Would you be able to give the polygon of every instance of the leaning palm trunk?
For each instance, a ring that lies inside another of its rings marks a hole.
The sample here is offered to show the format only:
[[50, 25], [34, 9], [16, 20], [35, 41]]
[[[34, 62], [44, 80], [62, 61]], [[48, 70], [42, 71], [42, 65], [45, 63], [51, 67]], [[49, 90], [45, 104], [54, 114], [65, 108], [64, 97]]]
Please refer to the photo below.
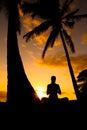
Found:
[[67, 60], [70, 73], [73, 85], [75, 93], [77, 100], [81, 99], [80, 98], [80, 95], [77, 85], [74, 74], [71, 64], [69, 56], [68, 51], [66, 47], [66, 46], [63, 35], [62, 36], [62, 31], [60, 31], [60, 34], [63, 45], [65, 52]]
[[16, 31], [15, 19], [15, 15], [14, 11], [10, 10], [9, 13], [8, 24], [8, 28], [7, 45], [7, 73], [8, 75], [7, 79], [8, 77], [7, 88], [7, 102], [9, 103], [13, 103], [13, 104], [17, 103], [21, 104], [19, 103], [25, 103], [32, 104], [36, 102], [36, 100], [38, 101], [39, 99], [34, 90], [32, 86], [27, 78], [27, 77], [24, 71], [23, 65], [19, 52], [17, 36]]

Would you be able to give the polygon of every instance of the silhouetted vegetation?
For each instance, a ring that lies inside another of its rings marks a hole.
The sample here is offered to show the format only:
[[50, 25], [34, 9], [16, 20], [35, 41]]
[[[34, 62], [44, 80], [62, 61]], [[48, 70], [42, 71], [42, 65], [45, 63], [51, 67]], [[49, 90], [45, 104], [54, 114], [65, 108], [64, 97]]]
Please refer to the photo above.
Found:
[[13, 104], [25, 104], [27, 103], [31, 104], [35, 103], [39, 101], [39, 98], [36, 93], [33, 87], [27, 77], [25, 73], [25, 72], [21, 58], [18, 46], [17, 32], [18, 34], [18, 31], [20, 35], [21, 29], [21, 25], [20, 21], [19, 10], [18, 5], [21, 5], [21, 0], [1, 0], [1, 5], [2, 9], [4, 9], [6, 14], [7, 14], [8, 21], [7, 36], [7, 102]]
[[[76, 80], [74, 74], [73, 69], [71, 64], [69, 55], [68, 51], [67, 46], [68, 45], [72, 53], [73, 52], [74, 54], [75, 50], [74, 45], [72, 39], [70, 35], [68, 34], [67, 29], [72, 29], [77, 21], [79, 21], [83, 18], [87, 18], [87, 14], [77, 14], [79, 11], [79, 9], [72, 10], [71, 5], [72, 4], [74, 0], [65, 0], [62, 6], [60, 4], [60, 0], [53, 0], [55, 1], [49, 0], [45, 1], [43, 0], [39, 0], [37, 3], [33, 4], [31, 4], [27, 3], [23, 5], [23, 8], [26, 7], [24, 10], [25, 13], [30, 13], [32, 17], [37, 16], [44, 19], [45, 21], [41, 23], [41, 24], [36, 27], [31, 31], [25, 34], [24, 37], [26, 39], [26, 43], [32, 36], [36, 35], [37, 36], [41, 34], [46, 31], [50, 26], [51, 28], [51, 30], [49, 35], [44, 49], [42, 55], [42, 57], [43, 59], [48, 48], [49, 47], [53, 47], [55, 41], [59, 35], [62, 41], [65, 52], [70, 73], [73, 85], [77, 99], [78, 101], [80, 96], [79, 93]], [[30, 5], [32, 5], [32, 9], [31, 10]], [[28, 8], [29, 6], [29, 10]]]
[[[87, 14], [83, 15], [79, 15], [75, 14], [80, 10], [76, 9], [75, 11], [68, 10], [73, 0], [65, 0], [65, 1], [61, 10], [60, 6], [59, 1], [55, 0], [40, 0], [39, 3], [31, 4], [28, 5], [26, 2], [20, 7], [23, 8], [24, 13], [29, 12], [29, 13], [33, 12], [32, 17], [38, 15], [42, 18], [46, 19], [46, 21], [42, 23], [37, 27], [35, 27], [32, 31], [27, 33], [25, 36], [27, 41], [33, 34], [35, 34], [39, 35], [40, 33], [46, 31], [51, 25], [52, 29], [51, 32], [46, 43], [46, 45], [43, 52], [43, 59], [47, 49], [49, 46], [53, 47], [55, 40], [59, 34], [62, 40], [66, 55], [69, 68], [73, 83], [76, 96], [77, 96], [81, 93], [83, 101], [85, 100], [85, 104], [83, 104], [77, 100], [70, 100], [69, 101], [67, 97], [60, 99], [58, 99], [58, 103], [52, 100], [49, 104], [50, 99], [48, 98], [42, 98], [40, 102], [40, 100], [33, 87], [29, 81], [26, 75], [21, 58], [18, 46], [17, 32], [20, 32], [20, 19], [18, 9], [18, 5], [21, 4], [21, 0], [1, 0], [0, 3], [0, 8], [5, 7], [7, 13], [8, 19], [7, 40], [7, 71], [8, 75], [7, 76], [8, 80], [7, 87], [7, 102], [5, 103], [0, 103], [0, 116], [2, 120], [2, 117], [12, 125], [12, 127], [18, 128], [18, 125], [23, 127], [23, 123], [26, 122], [24, 125], [25, 127], [33, 129], [34, 128], [39, 129], [36, 125], [38, 124], [45, 129], [53, 128], [54, 130], [58, 128], [64, 129], [71, 128], [68, 126], [71, 126], [73, 130], [77, 126], [81, 128], [82, 123], [81, 118], [82, 118], [83, 122], [87, 114], [87, 109], [86, 105], [87, 98], [85, 94], [87, 95], [87, 89], [84, 89], [86, 85], [87, 85], [85, 81], [87, 74], [85, 75], [86, 70], [78, 75], [78, 80], [76, 81], [82, 81], [83, 79], [83, 83], [80, 90], [78, 88], [74, 75], [70, 61], [70, 60], [66, 44], [70, 47], [71, 51], [74, 52], [74, 46], [71, 37], [64, 28], [64, 26], [67, 26], [68, 28], [72, 28], [77, 20], [79, 20], [82, 18], [86, 18]], [[53, 90], [49, 89], [48, 94], [51, 92], [53, 99], [54, 94], [55, 95]], [[61, 91], [59, 90], [59, 86], [56, 85], [58, 88], [59, 93], [61, 94]], [[11, 120], [13, 121], [12, 124], [11, 124]], [[85, 124], [82, 128], [84, 129]], [[51, 4], [48, 2], [52, 2]], [[30, 7], [29, 11], [28, 7]], [[51, 82], [54, 84], [56, 83]], [[79, 124], [77, 122], [78, 120]]]
[[77, 78], [78, 88], [80, 93], [80, 97], [83, 103], [84, 101], [86, 104], [87, 100], [87, 69], [84, 69], [86, 70], [82, 70], [78, 75]]

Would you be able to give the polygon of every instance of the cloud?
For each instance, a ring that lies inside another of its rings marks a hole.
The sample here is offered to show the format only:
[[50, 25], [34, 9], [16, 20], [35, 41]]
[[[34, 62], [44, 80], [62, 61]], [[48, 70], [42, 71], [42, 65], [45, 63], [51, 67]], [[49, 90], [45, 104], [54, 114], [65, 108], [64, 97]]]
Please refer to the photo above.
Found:
[[[25, 29], [26, 33], [32, 30], [33, 29], [35, 29], [33, 28], [37, 26], [40, 25], [41, 21], [41, 19], [37, 18], [33, 19], [28, 15], [26, 15], [23, 19], [23, 26]], [[37, 43], [41, 45], [45, 42], [46, 42], [46, 40], [49, 34], [49, 28], [44, 34], [43, 32], [43, 36], [41, 33], [41, 35], [36, 37], [36, 35], [34, 38], [36, 42]], [[32, 40], [33, 40], [33, 39], [32, 38]]]
[[[34, 63], [39, 64], [37, 65], [43, 66], [55, 68], [57, 68], [61, 67], [62, 69], [68, 67], [67, 60], [65, 56], [62, 52], [58, 52], [60, 53], [52, 54], [54, 53], [48, 54], [46, 55], [44, 59], [37, 59], [33, 54], [33, 59]], [[78, 74], [81, 70], [86, 69], [87, 69], [87, 54], [81, 54], [83, 55], [71, 56], [70, 55], [70, 59], [72, 67], [75, 73]]]
[[86, 33], [82, 35], [82, 44], [87, 44], [87, 33]]
[[[50, 27], [48, 30], [41, 34], [42, 35], [36, 36], [34, 37], [35, 41], [34, 46], [38, 46], [36, 47], [41, 46], [41, 47], [45, 46], [46, 43], [49, 36], [50, 31]], [[57, 38], [55, 41], [54, 46], [58, 46], [61, 45], [61, 40]], [[51, 49], [50, 47], [49, 49]]]
[[[43, 43], [41, 43], [43, 40], [45, 42], [45, 40], [43, 36], [42, 37], [42, 41], [41, 39], [39, 39], [38, 40], [39, 42], [37, 43], [38, 42], [34, 42], [34, 47], [35, 45], [35, 51], [33, 51], [32, 49], [31, 52], [32, 50], [32, 55], [31, 55], [33, 59], [33, 62], [41, 66], [51, 67], [55, 68], [56, 66], [56, 68], [60, 67], [63, 68], [68, 67], [67, 61], [64, 51], [60, 49], [62, 47], [60, 46], [58, 49], [58, 44], [56, 48], [56, 44], [54, 48], [50, 48], [48, 49], [44, 58], [45, 59], [41, 59], [41, 56], [42, 52], [44, 48], [42, 44]], [[81, 54], [77, 55], [70, 55], [70, 58], [73, 69], [76, 74], [80, 72], [82, 70], [86, 68], [87, 68], [87, 54]], [[55, 41], [60, 43], [57, 43], [61, 45], [60, 41], [61, 40], [57, 41], [59, 40]], [[87, 35], [87, 34], [85, 34], [85, 38]], [[41, 51], [38, 51], [37, 50], [37, 49], [39, 50]], [[34, 52], [37, 51], [37, 52], [36, 53]], [[41, 42], [40, 42], [40, 40], [41, 40]], [[39, 55], [40, 57], [38, 57]]]
[[79, 55], [75, 57], [71, 57], [72, 65], [75, 71], [75, 73], [79, 73], [81, 70], [87, 69], [87, 54], [81, 54], [83, 55]]
[[61, 55], [61, 53], [56, 53], [58, 54], [55, 54], [51, 55], [53, 54], [47, 55], [46, 55], [44, 59], [35, 59], [35, 61], [38, 65], [50, 67], [60, 67], [58, 66], [63, 67], [64, 67], [68, 64], [67, 63], [65, 56]]
[[28, 15], [24, 16], [22, 23], [23, 22], [24, 29], [25, 27], [26, 32], [29, 31], [30, 31], [36, 26], [40, 24], [39, 20], [33, 19]]

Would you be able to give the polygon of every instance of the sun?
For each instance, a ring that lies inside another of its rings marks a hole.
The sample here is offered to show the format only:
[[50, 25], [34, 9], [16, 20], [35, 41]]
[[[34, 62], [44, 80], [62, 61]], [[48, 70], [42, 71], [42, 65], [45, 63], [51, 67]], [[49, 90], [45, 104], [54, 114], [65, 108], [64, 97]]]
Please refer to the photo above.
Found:
[[40, 99], [43, 97], [46, 97], [46, 94], [42, 93], [44, 92], [38, 91], [37, 93]]
[[40, 100], [42, 97], [47, 97], [47, 95], [42, 88], [43, 87], [38, 87], [36, 91], [38, 96], [39, 96]]

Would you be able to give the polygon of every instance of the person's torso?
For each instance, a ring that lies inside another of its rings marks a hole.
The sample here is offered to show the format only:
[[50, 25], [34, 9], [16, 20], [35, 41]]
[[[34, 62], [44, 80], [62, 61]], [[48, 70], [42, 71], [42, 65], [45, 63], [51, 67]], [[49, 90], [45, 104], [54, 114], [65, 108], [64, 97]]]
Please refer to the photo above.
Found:
[[57, 97], [58, 87], [58, 85], [56, 84], [50, 84], [48, 89], [49, 89], [50, 96], [55, 97]]

